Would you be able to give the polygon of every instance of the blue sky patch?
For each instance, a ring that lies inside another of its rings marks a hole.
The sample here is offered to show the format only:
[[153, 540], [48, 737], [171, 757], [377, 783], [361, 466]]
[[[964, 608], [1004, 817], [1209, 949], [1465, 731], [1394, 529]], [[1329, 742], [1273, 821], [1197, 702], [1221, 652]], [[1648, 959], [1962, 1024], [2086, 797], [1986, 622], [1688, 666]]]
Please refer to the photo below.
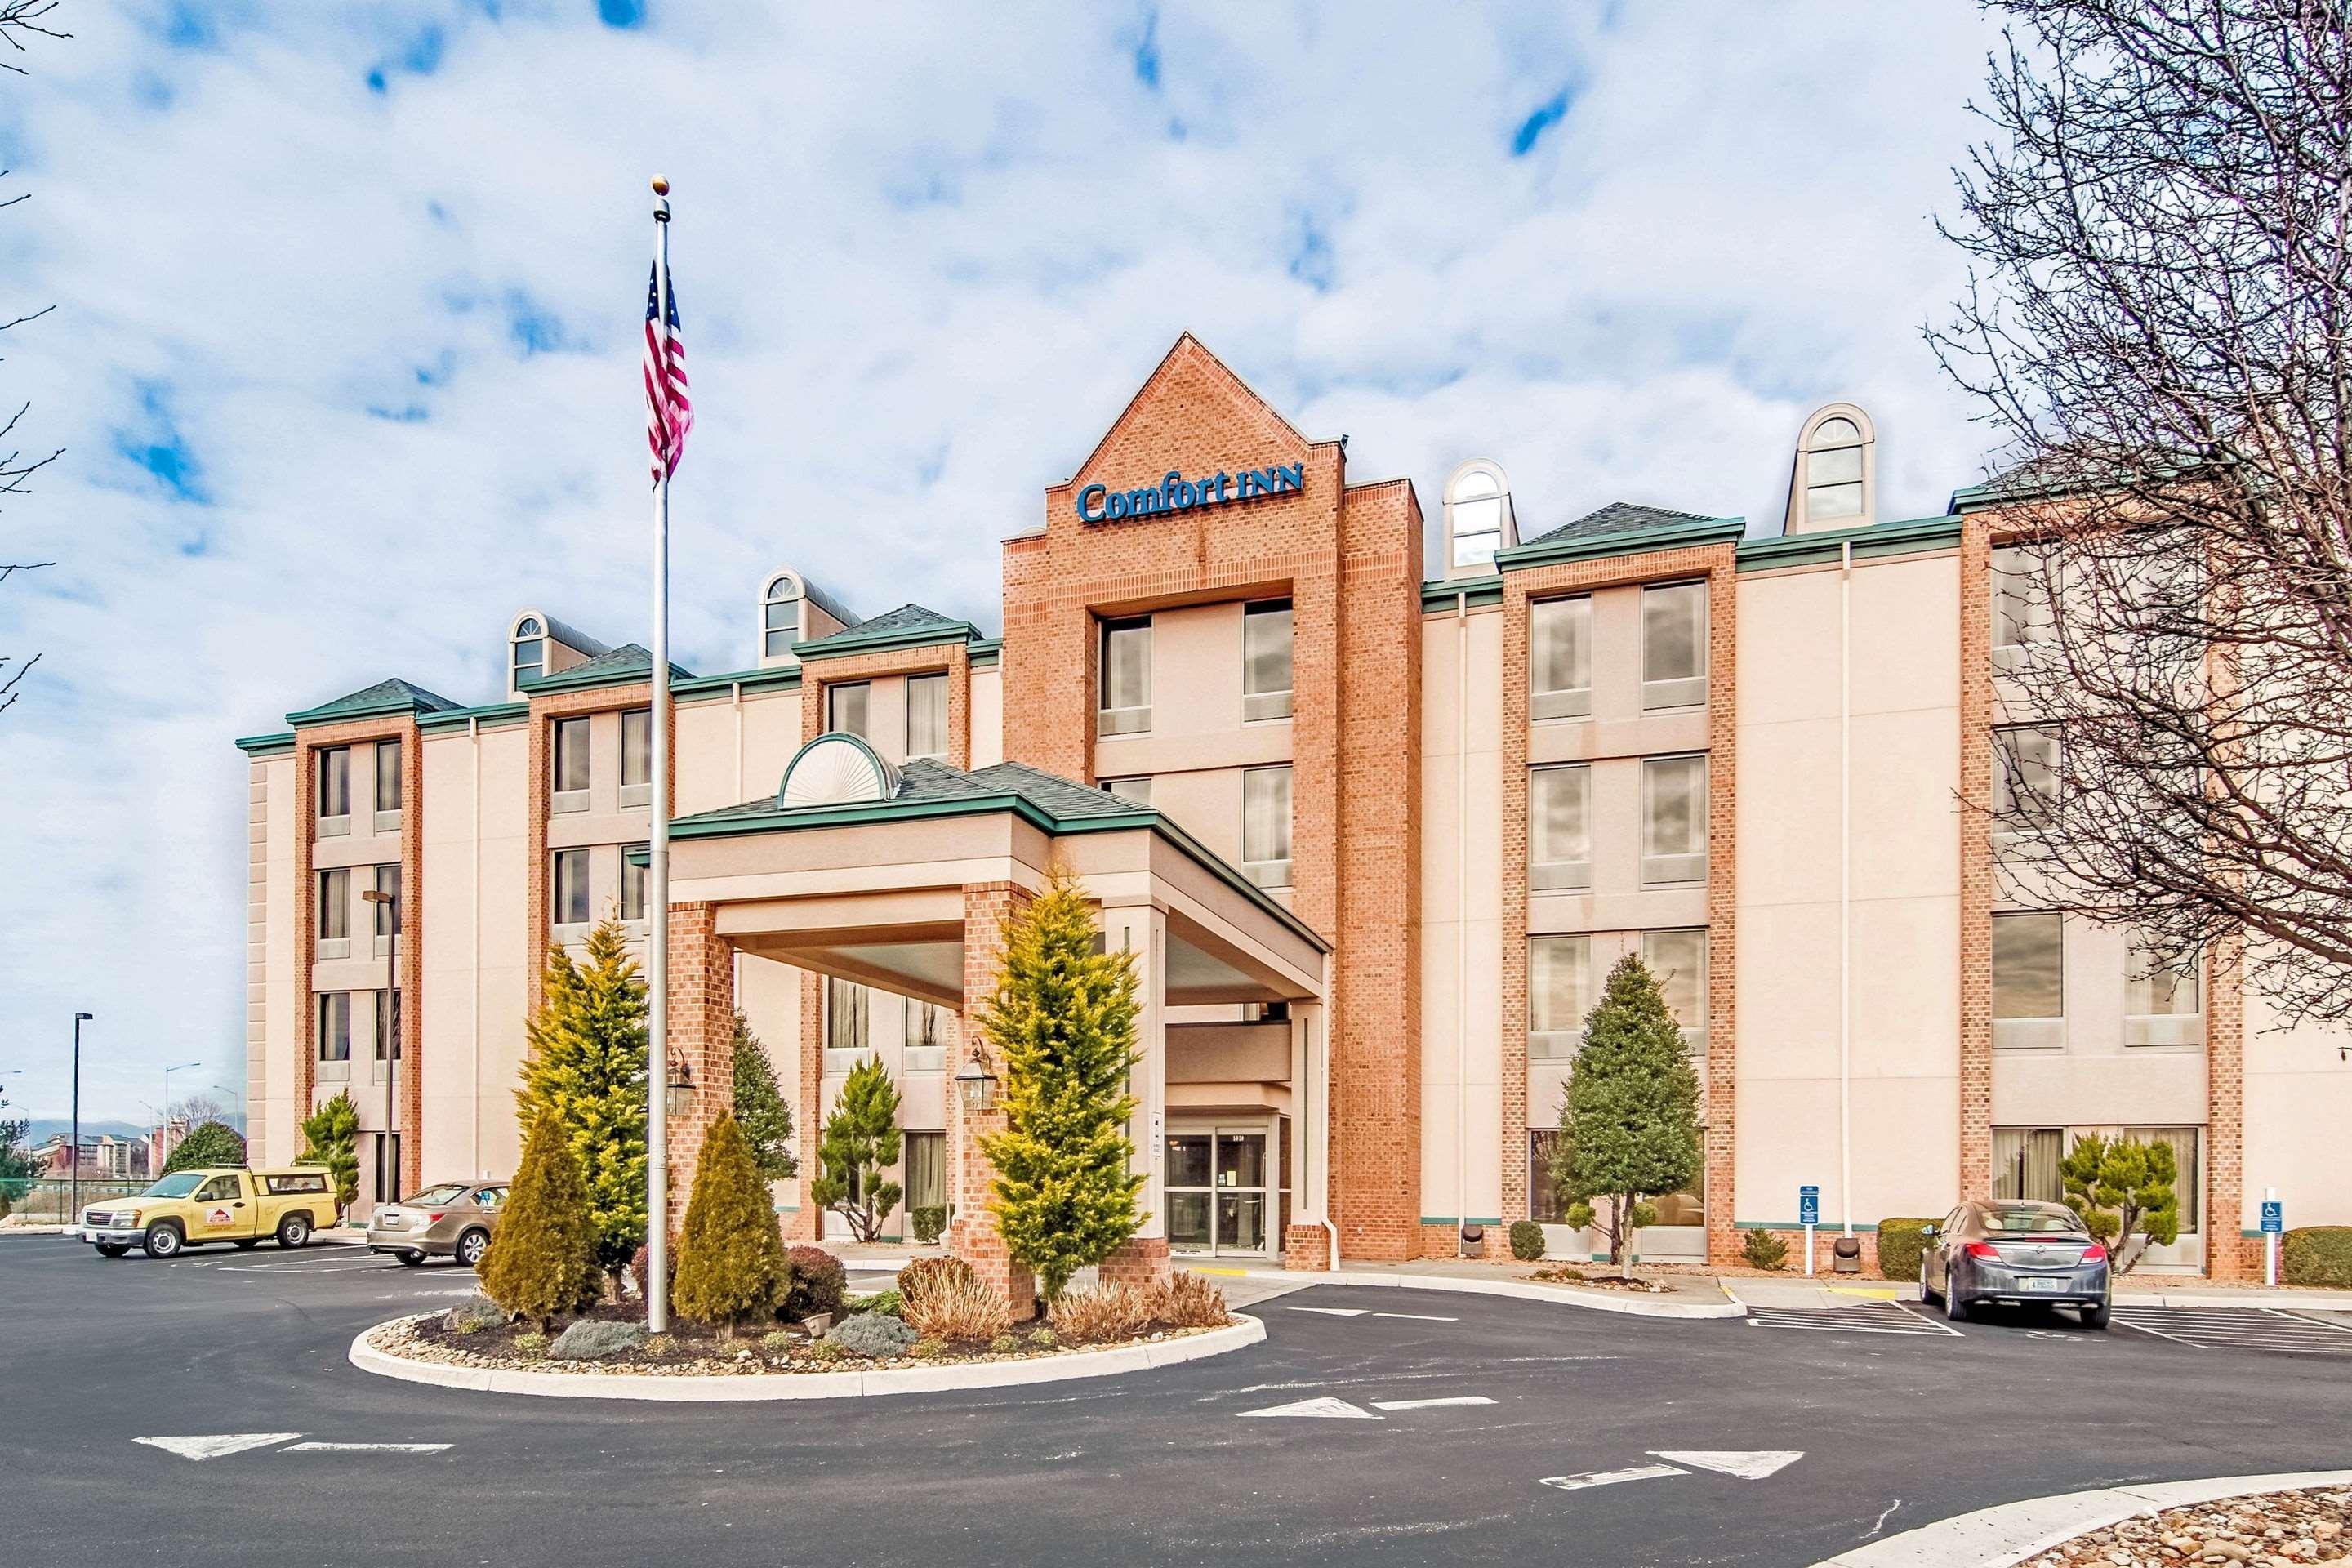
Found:
[[1158, 90], [1161, 81], [1161, 56], [1157, 37], [1158, 11], [1154, 8], [1147, 12], [1142, 33], [1133, 51], [1133, 68], [1136, 79], [1148, 89]]
[[616, 28], [639, 28], [645, 25], [646, 17], [646, 0], [597, 0], [598, 17], [605, 26]]
[[1511, 141], [1512, 157], [1523, 157], [1532, 151], [1546, 132], [1564, 119], [1572, 100], [1569, 89], [1563, 88], [1549, 100], [1532, 111], [1518, 127]]
[[509, 289], [504, 303], [509, 338], [527, 357], [536, 353], [559, 352], [572, 345], [561, 319], [549, 308], [533, 300], [524, 289]]
[[204, 483], [203, 467], [172, 414], [170, 388], [163, 383], [143, 381], [137, 384], [141, 416], [131, 424], [115, 427], [110, 434], [117, 453], [147, 472], [173, 500], [199, 505], [210, 505], [211, 497]]

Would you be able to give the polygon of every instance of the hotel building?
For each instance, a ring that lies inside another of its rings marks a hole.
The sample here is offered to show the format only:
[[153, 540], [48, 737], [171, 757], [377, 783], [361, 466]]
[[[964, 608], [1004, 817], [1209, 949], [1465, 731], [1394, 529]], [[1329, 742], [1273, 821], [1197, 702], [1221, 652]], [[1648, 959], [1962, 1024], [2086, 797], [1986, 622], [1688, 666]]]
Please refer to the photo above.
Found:
[[[1588, 509], [1514, 494], [1504, 463], [1475, 457], [1453, 470], [1431, 518], [1409, 480], [1352, 477], [1344, 441], [1303, 435], [1188, 334], [1003, 551], [1002, 636], [911, 604], [863, 619], [785, 564], [744, 587], [745, 667], [716, 675], [673, 669], [672, 1074], [695, 1103], [670, 1131], [682, 1191], [703, 1124], [730, 1094], [728, 1028], [740, 1008], [795, 1102], [803, 1174], [775, 1193], [789, 1233], [836, 1234], [808, 1200], [815, 1129], [850, 1064], [877, 1053], [901, 1089], [906, 1204], [954, 1206], [958, 1248], [1009, 1275], [980, 1201], [987, 1173], [954, 1084], [995, 969], [998, 922], [1060, 864], [1082, 878], [1143, 984], [1134, 1136], [1150, 1219], [1114, 1269], [1213, 1252], [1324, 1262], [1501, 1251], [1508, 1221], [1544, 1221], [1553, 1254], [1584, 1254], [1543, 1175], [1583, 1016], [1617, 957], [1638, 952], [1661, 976], [1704, 1086], [1704, 1173], [1641, 1238], [1648, 1258], [1736, 1261], [1745, 1229], [1795, 1231], [1800, 1185], [1820, 1187], [1824, 1232], [1947, 1212], [1966, 1195], [2058, 1196], [2056, 1160], [2071, 1132], [2119, 1128], [2171, 1141], [2182, 1159], [2182, 1235], [2148, 1266], [2236, 1278], [2259, 1269], [2257, 1205], [2275, 1185], [2293, 1225], [2352, 1221], [2336, 1131], [2352, 1121], [2352, 1072], [2332, 1036], [2276, 1027], [2224, 956], [2184, 973], [2152, 970], [2129, 931], [2043, 910], [2003, 864], [2007, 748], [2029, 783], [2047, 743], [2002, 674], [2042, 628], [2005, 584], [1999, 496], [1963, 489], [1942, 516], [1878, 521], [1875, 431], [1861, 407], [1824, 407], [1797, 431], [1783, 529], [1622, 500]], [[509, 679], [499, 700], [468, 706], [394, 679], [287, 716], [288, 731], [238, 742], [249, 760], [249, 1094], [257, 1161], [292, 1158], [304, 1110], [345, 1088], [362, 1110], [362, 1206], [432, 1179], [509, 1174], [519, 1154], [512, 1094], [547, 954], [613, 910], [642, 938], [651, 773], [649, 655], [600, 641], [531, 605], [504, 627]]]

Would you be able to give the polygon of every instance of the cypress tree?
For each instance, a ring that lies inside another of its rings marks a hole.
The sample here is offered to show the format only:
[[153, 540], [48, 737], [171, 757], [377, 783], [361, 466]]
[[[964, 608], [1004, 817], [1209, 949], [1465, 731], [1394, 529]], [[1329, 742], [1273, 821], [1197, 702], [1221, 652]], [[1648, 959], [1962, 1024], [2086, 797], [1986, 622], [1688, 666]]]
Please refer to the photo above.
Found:
[[481, 1289], [506, 1312], [548, 1330], [557, 1314], [582, 1310], [597, 1300], [599, 1277], [585, 1184], [565, 1129], [555, 1118], [541, 1116], [529, 1126], [521, 1162], [502, 1211], [496, 1238], [478, 1267]]
[[858, 1063], [846, 1078], [824, 1128], [819, 1149], [820, 1174], [812, 1185], [813, 1201], [821, 1208], [831, 1208], [846, 1218], [857, 1241], [872, 1242], [902, 1194], [898, 1185], [884, 1181], [882, 1173], [900, 1161], [902, 1138], [897, 1122], [900, 1099], [877, 1055]]
[[627, 955], [620, 922], [609, 916], [591, 930], [584, 963], [575, 964], [561, 946], [551, 948], [545, 974], [542, 1006], [527, 1028], [530, 1048], [518, 1094], [520, 1118], [527, 1127], [549, 1118], [562, 1128], [581, 1170], [596, 1265], [607, 1274], [614, 1300], [621, 1298], [621, 1279], [646, 1234], [646, 1146], [647, 991], [635, 962]]
[[795, 1127], [791, 1105], [783, 1097], [765, 1050], [740, 1009], [734, 1016], [732, 1044], [734, 1114], [760, 1176], [770, 1183], [796, 1176], [799, 1163], [788, 1147]]
[[1099, 1262], [1134, 1234], [1142, 1220], [1134, 1200], [1145, 1179], [1130, 1172], [1133, 1150], [1125, 1130], [1139, 1103], [1128, 1091], [1128, 1073], [1135, 1061], [1136, 981], [1130, 954], [1096, 951], [1097, 934], [1091, 904], [1076, 880], [1058, 868], [1045, 890], [1006, 927], [1003, 966], [982, 1022], [985, 1039], [1003, 1066], [1006, 1130], [980, 1142], [998, 1171], [989, 1201], [1013, 1257], [1034, 1271], [1049, 1299], [1057, 1299], [1076, 1270]]
[[1560, 1117], [1560, 1147], [1555, 1153], [1551, 1172], [1563, 1197], [1588, 1212], [1594, 1198], [1611, 1199], [1609, 1235], [1612, 1264], [1622, 1268], [1635, 1231], [1654, 1211], [1642, 1197], [1676, 1192], [1695, 1179], [1699, 1170], [1698, 1080], [1656, 978], [1637, 955], [1628, 954], [1610, 972], [1601, 1000], [1588, 1017], [1584, 1043], [1573, 1063]]
[[671, 1296], [675, 1311], [688, 1321], [716, 1326], [723, 1342], [731, 1340], [736, 1324], [746, 1316], [772, 1309], [790, 1289], [791, 1269], [767, 1191], [734, 1116], [722, 1110], [706, 1134], [687, 1212]]
[[359, 1128], [358, 1111], [347, 1090], [340, 1091], [299, 1124], [304, 1145], [300, 1163], [324, 1165], [329, 1172], [339, 1210], [346, 1208], [355, 1200], [358, 1191], [356, 1142]]

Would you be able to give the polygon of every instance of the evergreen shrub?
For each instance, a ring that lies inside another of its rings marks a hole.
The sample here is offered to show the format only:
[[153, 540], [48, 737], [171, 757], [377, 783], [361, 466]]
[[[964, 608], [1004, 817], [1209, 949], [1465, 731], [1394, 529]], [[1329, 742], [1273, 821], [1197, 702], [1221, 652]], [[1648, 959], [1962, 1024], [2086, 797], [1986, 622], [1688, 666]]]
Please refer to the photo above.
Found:
[[2352, 1226], [2323, 1226], [2287, 1230], [2281, 1238], [2281, 1279], [2288, 1285], [2352, 1288]]
[[585, 1184], [563, 1128], [553, 1117], [541, 1116], [530, 1124], [520, 1163], [501, 1213], [497, 1242], [482, 1258], [478, 1273], [482, 1292], [511, 1316], [548, 1329], [558, 1315], [581, 1310], [596, 1300], [601, 1286]]
[[1877, 1225], [1877, 1261], [1881, 1277], [1895, 1280], [1917, 1279], [1926, 1244], [1923, 1229], [1937, 1221], [1925, 1218], [1882, 1218]]
[[823, 1247], [800, 1244], [787, 1249], [792, 1270], [791, 1285], [778, 1310], [786, 1321], [800, 1321], [820, 1314], [844, 1315], [847, 1279], [842, 1260]]
[[1544, 1257], [1546, 1246], [1542, 1225], [1531, 1219], [1513, 1221], [1508, 1229], [1508, 1238], [1512, 1257], [1520, 1261], [1537, 1261]]
[[749, 1149], [730, 1112], [721, 1110], [706, 1133], [685, 1222], [672, 1298], [679, 1317], [716, 1328], [722, 1342], [730, 1342], [737, 1325], [750, 1316], [772, 1310], [790, 1289], [793, 1268], [782, 1245], [766, 1184], [760, 1179]]

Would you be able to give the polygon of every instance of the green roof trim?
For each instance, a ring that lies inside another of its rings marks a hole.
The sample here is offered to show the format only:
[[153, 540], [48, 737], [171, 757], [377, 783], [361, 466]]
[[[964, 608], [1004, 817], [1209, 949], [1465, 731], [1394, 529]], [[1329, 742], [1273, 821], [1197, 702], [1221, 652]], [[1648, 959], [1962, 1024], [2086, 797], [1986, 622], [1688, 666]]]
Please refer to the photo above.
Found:
[[873, 623], [817, 639], [794, 643], [794, 651], [803, 662], [873, 653], [952, 644], [969, 645], [981, 640], [977, 628], [969, 621], [940, 619], [869, 629]]
[[291, 751], [295, 738], [291, 731], [272, 734], [250, 736], [237, 739], [233, 744], [250, 756], [262, 756], [280, 754]]
[[969, 662], [972, 668], [988, 668], [997, 666], [1001, 661], [1003, 639], [999, 638], [976, 638], [970, 641], [967, 646]]
[[763, 668], [674, 680], [670, 689], [675, 700], [692, 701], [729, 696], [738, 685], [746, 690], [796, 689], [803, 682], [802, 671], [796, 665]]
[[1849, 543], [1855, 561], [1956, 548], [1961, 540], [1962, 520], [1957, 515], [1945, 515], [1836, 530], [1744, 541], [1738, 549], [1738, 569], [1742, 572], [1836, 563]]
[[1548, 537], [1496, 552], [1496, 564], [1499, 573], [1654, 551], [1693, 548], [1739, 542], [1747, 532], [1745, 518], [1707, 519], [1611, 533]]
[[1451, 614], [1455, 610], [1458, 600], [1466, 597], [1469, 606], [1475, 608], [1500, 604], [1503, 597], [1502, 578], [1498, 575], [1452, 581], [1428, 581], [1421, 584], [1421, 602], [1423, 614], [1439, 613]]
[[[532, 696], [649, 682], [653, 665], [650, 651], [632, 642], [559, 672], [522, 682], [521, 689], [527, 696]], [[692, 672], [672, 661], [669, 667], [672, 683], [693, 679]]]
[[418, 718], [419, 732], [432, 733], [466, 728], [476, 723], [482, 729], [501, 728], [528, 721], [530, 704], [521, 700], [446, 710]]

